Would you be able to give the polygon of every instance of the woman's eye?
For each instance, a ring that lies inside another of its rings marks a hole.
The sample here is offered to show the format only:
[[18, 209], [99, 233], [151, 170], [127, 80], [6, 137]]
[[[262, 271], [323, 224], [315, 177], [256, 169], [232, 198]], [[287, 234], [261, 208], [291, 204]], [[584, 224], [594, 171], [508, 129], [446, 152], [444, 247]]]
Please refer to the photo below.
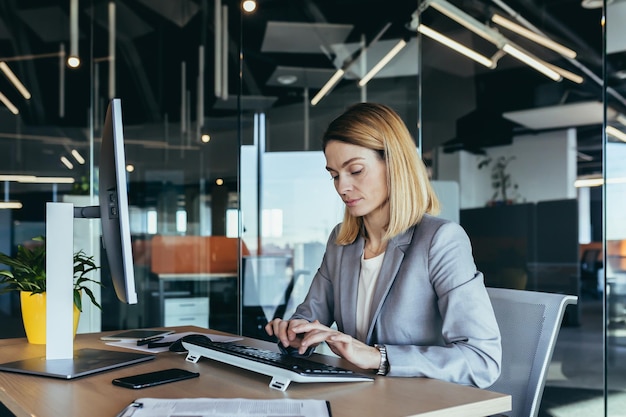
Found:
[[350, 173], [353, 175], [358, 175], [362, 173], [362, 169], [357, 170]]

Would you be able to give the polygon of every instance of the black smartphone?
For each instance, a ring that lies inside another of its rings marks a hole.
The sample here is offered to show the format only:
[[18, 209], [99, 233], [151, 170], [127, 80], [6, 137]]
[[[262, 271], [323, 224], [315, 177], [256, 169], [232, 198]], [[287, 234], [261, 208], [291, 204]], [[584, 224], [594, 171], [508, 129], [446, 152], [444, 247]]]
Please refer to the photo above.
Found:
[[177, 368], [173, 368], [141, 374], [118, 378], [112, 380], [113, 384], [127, 388], [136, 389], [144, 388], [172, 382], [198, 377], [199, 373]]

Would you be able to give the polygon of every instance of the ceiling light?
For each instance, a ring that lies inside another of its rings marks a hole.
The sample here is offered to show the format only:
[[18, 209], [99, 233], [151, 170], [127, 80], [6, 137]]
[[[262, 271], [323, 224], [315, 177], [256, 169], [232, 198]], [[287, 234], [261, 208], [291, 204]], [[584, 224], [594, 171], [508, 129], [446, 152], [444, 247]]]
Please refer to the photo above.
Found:
[[542, 35], [536, 33], [495, 13], [490, 19], [495, 23], [531, 40], [566, 57], [573, 59], [577, 56], [576, 52]]
[[423, 4], [422, 9], [430, 6], [471, 31], [496, 45], [498, 49], [502, 50], [547, 76], [555, 81], [561, 81], [563, 76], [552, 69], [547, 67], [541, 60], [513, 45], [511, 41], [506, 38], [498, 31], [480, 22], [460, 9], [445, 0], [426, 0]]
[[626, 133], [623, 132], [612, 126], [607, 126], [605, 130], [607, 135], [611, 136], [621, 141], [626, 142]]
[[0, 92], [0, 101], [15, 115], [19, 114], [19, 110], [17, 108], [5, 95]]
[[421, 33], [442, 44], [489, 68], [494, 68], [494, 62], [490, 59], [461, 44], [430, 28], [422, 24], [420, 24], [416, 30]]
[[78, 163], [82, 165], [85, 164], [85, 160], [79, 152], [75, 149], [74, 148], [71, 152], [72, 155]]
[[372, 78], [406, 46], [407, 42], [403, 39], [402, 39], [362, 78], [358, 83], [359, 86], [362, 87], [366, 85], [369, 81]]
[[126, 169], [126, 171], [130, 173], [134, 172], [135, 168], [133, 164], [127, 164]]
[[501, 42], [501, 35], [493, 29], [483, 24], [471, 16], [467, 14], [460, 9], [444, 0], [431, 0], [429, 3], [431, 7], [473, 32], [487, 40], [497, 45]]
[[566, 70], [548, 63], [544, 63], [547, 67], [553, 70], [563, 77], [564, 78], [577, 84], [582, 84], [584, 80], [584, 78], [583, 77], [579, 75]]
[[67, 60], [67, 65], [71, 68], [75, 68], [79, 67], [80, 63], [80, 59], [76, 56], [69, 56]]
[[17, 181], [23, 183], [32, 183], [45, 184], [47, 183], [58, 184], [62, 183], [71, 184], [75, 182], [74, 178], [70, 177], [33, 177], [23, 176], [25, 177]]
[[243, 10], [249, 13], [253, 12], [256, 8], [257, 5], [255, 0], [244, 0], [242, 4], [242, 6]]
[[223, 185], [224, 181], [222, 178], [218, 178], [217, 180], [216, 178], [216, 185], [220, 186]]
[[507, 42], [502, 48], [502, 50], [519, 60], [545, 75], [555, 81], [560, 81], [562, 78], [560, 74], [553, 70], [549, 68], [541, 62], [535, 58], [512, 45]]
[[211, 139], [210, 135], [207, 133], [205, 133], [201, 135], [201, 141], [204, 143], [208, 143]]
[[319, 102], [339, 81], [343, 76], [345, 72], [343, 69], [338, 69], [334, 74], [318, 92], [313, 98], [310, 103], [313, 107], [314, 106], [319, 103]]
[[283, 85], [290, 85], [296, 82], [297, 80], [297, 76], [292, 74], [283, 74], [285, 75], [281, 75], [276, 78], [277, 82]]
[[15, 201], [2, 201], [4, 202], [0, 202], [0, 209], [21, 209], [23, 206], [21, 202]]
[[23, 97], [27, 100], [31, 98], [31, 94], [12, 71], [6, 63], [0, 60], [0, 69], [13, 84]]
[[[601, 186], [605, 184], [604, 180], [602, 176], [589, 176], [587, 177], [581, 177], [576, 180], [574, 184], [576, 188], [584, 187], [588, 187]], [[622, 184], [626, 183], [626, 177], [617, 177], [613, 178], [606, 178], [606, 184]]]
[[602, 177], [598, 177], [596, 178], [582, 178], [575, 180], [574, 184], [576, 188], [600, 186], [604, 184], [603, 178]]
[[60, 159], [63, 164], [69, 169], [73, 169], [73, 165], [69, 159], [64, 156], [63, 155]]
[[35, 176], [21, 175], [0, 175], [0, 181], [12, 181], [19, 182], [23, 180], [36, 178]]

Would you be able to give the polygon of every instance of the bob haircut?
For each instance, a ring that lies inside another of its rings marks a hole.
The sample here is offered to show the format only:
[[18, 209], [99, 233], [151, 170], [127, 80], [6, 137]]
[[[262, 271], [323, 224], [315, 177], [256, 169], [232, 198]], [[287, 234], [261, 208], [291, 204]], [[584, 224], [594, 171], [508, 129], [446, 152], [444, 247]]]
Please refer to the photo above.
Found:
[[[386, 163], [387, 180], [390, 216], [384, 239], [389, 240], [420, 222], [425, 213], [436, 214], [439, 210], [439, 202], [430, 184], [426, 168], [417, 151], [415, 143], [405, 124], [397, 113], [385, 105], [373, 103], [359, 103], [351, 106], [342, 114], [331, 122], [323, 136], [322, 145], [324, 152], [329, 141], [338, 141], [364, 147], [375, 151]], [[353, 243], [360, 233], [365, 233], [362, 217], [351, 216], [346, 208], [343, 221], [336, 239], [336, 244], [345, 245]]]

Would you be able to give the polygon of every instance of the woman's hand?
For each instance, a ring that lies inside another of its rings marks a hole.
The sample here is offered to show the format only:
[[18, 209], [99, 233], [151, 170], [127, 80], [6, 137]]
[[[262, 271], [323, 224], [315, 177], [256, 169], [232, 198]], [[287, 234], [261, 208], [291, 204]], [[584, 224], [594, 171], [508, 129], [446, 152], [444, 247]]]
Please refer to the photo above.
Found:
[[380, 353], [377, 349], [362, 342], [350, 336], [321, 324], [319, 321], [309, 322], [302, 320], [294, 320], [295, 323], [290, 323], [289, 327], [289, 331], [297, 335], [303, 335], [298, 346], [299, 353], [304, 353], [309, 346], [316, 346], [325, 341], [332, 351], [339, 356], [347, 360], [356, 366], [363, 369], [378, 369], [381, 358]]
[[[308, 323], [308, 321], [302, 319], [284, 320], [277, 318], [269, 322], [265, 327], [266, 332], [271, 336], [276, 336], [285, 348], [289, 346], [300, 349], [300, 343], [302, 339], [302, 336], [293, 331], [293, 327]], [[301, 351], [306, 351], [306, 348]]]

